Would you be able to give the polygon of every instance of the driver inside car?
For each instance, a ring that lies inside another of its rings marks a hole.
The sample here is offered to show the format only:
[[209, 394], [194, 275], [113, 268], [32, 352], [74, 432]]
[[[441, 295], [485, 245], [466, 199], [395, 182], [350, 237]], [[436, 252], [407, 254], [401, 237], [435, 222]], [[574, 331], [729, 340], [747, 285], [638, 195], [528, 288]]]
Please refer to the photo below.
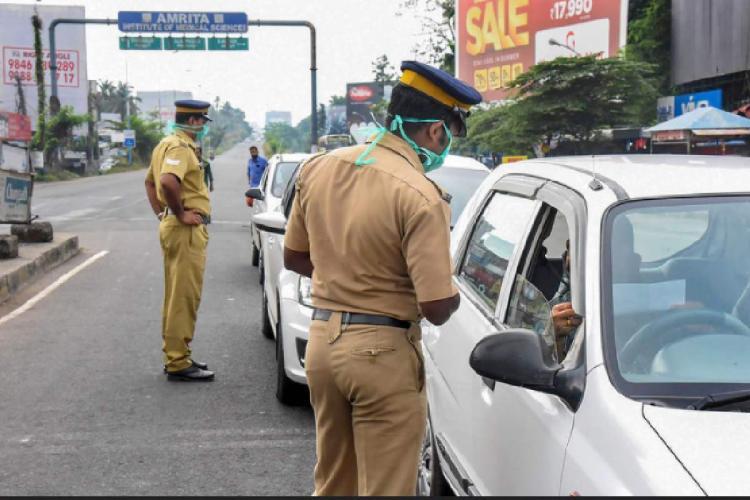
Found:
[[562, 359], [572, 343], [573, 335], [570, 335], [582, 324], [582, 317], [575, 312], [572, 304], [570, 282], [570, 254], [569, 250], [570, 244], [569, 240], [566, 240], [566, 249], [562, 255], [563, 267], [563, 275], [557, 292], [549, 302], [553, 306], [551, 311], [552, 323], [554, 329], [558, 359]]

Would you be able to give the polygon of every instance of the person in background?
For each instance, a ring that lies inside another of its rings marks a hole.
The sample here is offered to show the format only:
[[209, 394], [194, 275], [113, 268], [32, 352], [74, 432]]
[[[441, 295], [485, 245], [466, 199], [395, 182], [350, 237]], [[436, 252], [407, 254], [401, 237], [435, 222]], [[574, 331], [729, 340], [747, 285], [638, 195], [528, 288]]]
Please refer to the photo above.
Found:
[[263, 157], [259, 155], [257, 146], [251, 146], [249, 150], [251, 158], [248, 160], [247, 169], [248, 182], [250, 187], [257, 187], [259, 184], [265, 170], [268, 164], [267, 160]]

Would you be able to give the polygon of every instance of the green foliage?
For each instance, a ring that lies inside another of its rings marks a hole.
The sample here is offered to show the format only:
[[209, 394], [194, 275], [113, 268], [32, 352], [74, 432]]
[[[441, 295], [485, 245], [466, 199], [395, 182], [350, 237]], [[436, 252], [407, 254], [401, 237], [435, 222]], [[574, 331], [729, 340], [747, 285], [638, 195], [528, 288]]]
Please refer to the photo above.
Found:
[[112, 122], [113, 129], [118, 130], [132, 129], [135, 133], [136, 139], [136, 145], [134, 151], [137, 157], [146, 163], [149, 161], [152, 151], [164, 136], [160, 122], [143, 118], [139, 116], [130, 116], [129, 123], [125, 121], [121, 122]]
[[209, 124], [209, 132], [207, 136], [204, 140], [204, 144], [208, 145], [215, 151], [222, 151], [230, 148], [252, 134], [252, 129], [245, 119], [245, 114], [241, 109], [233, 107], [228, 101], [221, 104], [219, 97], [216, 97], [213, 107], [209, 109], [209, 116], [212, 120]]
[[407, 11], [416, 12], [423, 25], [424, 31], [424, 38], [415, 48], [417, 54], [429, 62], [452, 74], [455, 72], [455, 12], [456, 0], [403, 0], [399, 7], [399, 13], [402, 14]]
[[73, 143], [73, 139], [72, 135], [73, 129], [85, 123], [89, 120], [89, 116], [85, 114], [76, 114], [72, 106], [63, 106], [57, 114], [53, 115], [46, 120], [44, 129], [38, 128], [34, 136], [44, 134], [45, 138], [44, 146], [44, 155], [46, 159], [51, 158], [54, 152], [59, 148], [65, 148], [72, 149]]
[[537, 64], [510, 84], [517, 93], [509, 105], [491, 107], [473, 114], [469, 120], [469, 137], [457, 145], [468, 151], [501, 151], [507, 154], [528, 154], [535, 145], [545, 144], [553, 146], [560, 142], [570, 142], [574, 151], [580, 155], [587, 151], [601, 129], [637, 124], [641, 102], [655, 103], [656, 92], [650, 80], [654, 66], [620, 57], [603, 59], [592, 56], [562, 58]]
[[103, 80], [98, 82], [98, 90], [94, 96], [94, 104], [98, 113], [119, 113], [122, 121], [126, 121], [127, 116], [135, 115], [139, 112], [138, 103], [142, 100], [133, 94], [133, 87], [127, 83], [121, 82], [114, 83], [108, 80]]
[[377, 58], [372, 63], [373, 78], [375, 82], [385, 83], [397, 80], [397, 76], [395, 68], [388, 59], [387, 55], [383, 54]]
[[31, 142], [31, 148], [38, 151], [46, 149], [46, 100], [43, 65], [43, 57], [42, 53], [43, 49], [42, 36], [42, 19], [35, 14], [32, 18], [32, 25], [34, 33], [35, 67], [35, 78], [37, 86], [38, 100], [38, 107], [37, 130]]
[[[310, 152], [310, 143], [311, 117], [309, 115], [303, 119], [294, 127], [284, 123], [272, 123], [265, 127], [264, 134], [266, 142], [264, 146], [264, 152], [269, 156], [278, 153], [301, 152]], [[325, 133], [327, 116], [326, 118], [325, 108], [322, 104], [318, 110], [318, 132], [317, 136], [319, 137]]]
[[344, 105], [346, 104], [346, 100], [345, 96], [334, 95], [330, 97], [329, 102], [330, 105]]
[[[648, 63], [655, 68], [652, 78], [653, 84], [659, 95], [668, 95], [672, 94], [671, 77], [671, 0], [639, 0], [635, 2], [631, 0], [631, 16], [628, 27], [628, 42], [625, 52], [627, 58], [633, 61]], [[647, 103], [643, 101], [644, 106], [639, 111], [639, 115], [643, 124], [650, 124], [656, 120], [656, 107], [654, 102]]]

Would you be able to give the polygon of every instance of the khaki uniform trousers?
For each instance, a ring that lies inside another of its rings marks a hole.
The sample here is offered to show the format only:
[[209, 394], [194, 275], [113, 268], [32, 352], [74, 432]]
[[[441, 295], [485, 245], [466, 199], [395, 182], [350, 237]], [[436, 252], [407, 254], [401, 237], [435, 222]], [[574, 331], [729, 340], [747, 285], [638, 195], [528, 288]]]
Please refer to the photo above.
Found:
[[426, 401], [424, 385], [424, 368], [420, 342], [421, 332], [418, 323], [407, 330], [391, 327], [341, 324], [341, 313], [333, 313], [328, 321], [312, 321], [306, 353], [306, 372], [315, 416], [317, 461], [314, 474], [315, 494], [321, 496], [387, 495], [414, 496], [416, 489], [417, 470], [426, 421]]
[[190, 343], [193, 339], [196, 320], [201, 297], [208, 239], [208, 233], [205, 225], [192, 226], [184, 225], [175, 216], [169, 215], [162, 220], [159, 227], [160, 241], [164, 262], [164, 299], [162, 311], [162, 330], [164, 361], [169, 373], [191, 367], [191, 356]]

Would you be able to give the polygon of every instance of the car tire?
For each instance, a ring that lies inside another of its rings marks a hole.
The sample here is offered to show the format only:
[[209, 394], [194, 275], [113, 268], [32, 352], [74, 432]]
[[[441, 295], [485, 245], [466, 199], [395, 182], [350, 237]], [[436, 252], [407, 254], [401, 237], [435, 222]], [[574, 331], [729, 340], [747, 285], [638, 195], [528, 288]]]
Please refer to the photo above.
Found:
[[278, 401], [285, 405], [292, 406], [297, 406], [305, 404], [309, 401], [309, 394], [306, 386], [295, 382], [286, 375], [285, 368], [285, 360], [283, 346], [282, 328], [279, 321], [277, 325], [276, 346], [276, 369], [277, 373], [276, 394]]
[[266, 294], [264, 285], [261, 283], [262, 305], [262, 329], [261, 331], [264, 337], [269, 339], [273, 339], [274, 337], [273, 331], [270, 318], [268, 311], [268, 299]]
[[259, 266], [259, 262], [260, 252], [258, 248], [255, 245], [251, 237], [251, 263], [253, 267], [257, 267]]
[[432, 431], [431, 421], [428, 415], [419, 461], [417, 483], [416, 496], [429, 496], [433, 497], [448, 496], [455, 496], [443, 474], [438, 455], [436, 441]]

